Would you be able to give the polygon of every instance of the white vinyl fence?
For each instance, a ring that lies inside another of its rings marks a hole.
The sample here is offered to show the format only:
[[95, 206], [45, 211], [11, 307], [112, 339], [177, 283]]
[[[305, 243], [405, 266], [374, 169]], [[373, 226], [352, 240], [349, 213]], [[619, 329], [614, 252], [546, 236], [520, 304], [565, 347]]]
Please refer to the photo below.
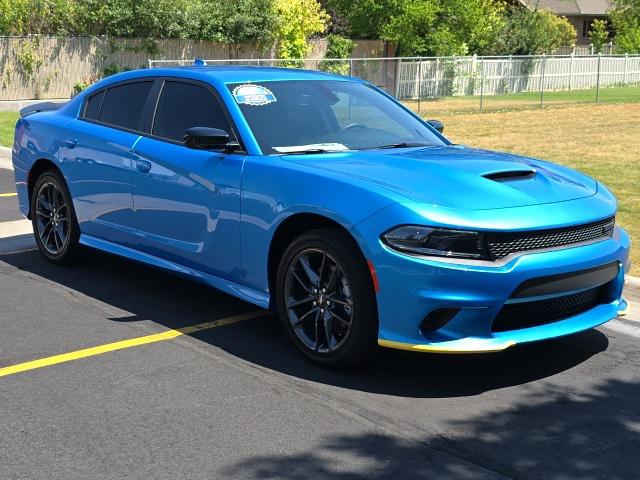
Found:
[[395, 94], [400, 99], [436, 98], [443, 96], [470, 95], [483, 95], [488, 96], [498, 94], [585, 89], [613, 86], [624, 86], [640, 84], [640, 56], [548, 56], [522, 57], [464, 57], [425, 59], [403, 62], [399, 70], [399, 76]]
[[[552, 54], [557, 55], [597, 55], [596, 47], [592, 44], [588, 45], [561, 46]], [[602, 46], [600, 53], [604, 55], [609, 55], [614, 53], [615, 47], [612, 41]]]

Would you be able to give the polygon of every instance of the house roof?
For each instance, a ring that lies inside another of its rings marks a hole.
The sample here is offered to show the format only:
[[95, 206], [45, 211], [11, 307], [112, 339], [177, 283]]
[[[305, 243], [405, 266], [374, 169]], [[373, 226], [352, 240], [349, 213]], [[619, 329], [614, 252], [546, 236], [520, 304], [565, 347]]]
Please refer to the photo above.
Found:
[[536, 8], [543, 9], [547, 9], [557, 14], [564, 15], [604, 15], [612, 8], [613, 0], [519, 0], [520, 3], [531, 9]]

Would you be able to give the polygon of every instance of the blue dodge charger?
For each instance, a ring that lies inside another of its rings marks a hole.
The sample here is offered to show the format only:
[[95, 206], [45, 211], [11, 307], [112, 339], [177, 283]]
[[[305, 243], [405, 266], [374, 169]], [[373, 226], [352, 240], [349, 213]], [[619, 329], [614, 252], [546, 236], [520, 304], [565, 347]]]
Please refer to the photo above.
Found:
[[616, 201], [606, 187], [586, 175], [544, 161], [456, 145], [443, 136], [441, 122], [424, 121], [377, 87], [358, 79], [293, 69], [194, 66], [129, 72], [109, 77], [62, 105], [40, 104], [23, 110], [16, 127], [13, 160], [21, 212], [32, 220], [37, 244], [45, 258], [54, 263], [71, 263], [84, 245], [197, 279], [260, 307], [274, 309], [295, 346], [310, 359], [325, 366], [342, 366], [365, 361], [381, 346], [423, 352], [497, 352], [517, 344], [559, 337], [592, 328], [620, 315], [628, 305], [622, 297], [625, 271], [629, 268], [629, 236], [615, 223]]

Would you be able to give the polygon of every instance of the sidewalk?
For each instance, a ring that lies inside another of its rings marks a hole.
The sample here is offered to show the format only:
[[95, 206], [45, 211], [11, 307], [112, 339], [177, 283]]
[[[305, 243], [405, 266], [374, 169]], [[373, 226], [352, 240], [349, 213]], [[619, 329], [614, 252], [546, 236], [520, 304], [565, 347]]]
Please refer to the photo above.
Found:
[[31, 100], [4, 100], [0, 101], [0, 111], [19, 111], [23, 108], [30, 105], [47, 102], [52, 102], [56, 103], [61, 102], [65, 102], [69, 101], [69, 98], [59, 98], [61, 99]]
[[640, 320], [640, 311], [633, 311], [634, 307], [640, 308], [640, 278], [631, 276], [626, 276], [626, 280], [624, 294], [625, 298], [630, 302], [631, 306], [631, 310], [630, 315], [636, 317]]
[[13, 168], [11, 158], [11, 149], [3, 146], [0, 146], [0, 168], [9, 169], [9, 170], [13, 170]]

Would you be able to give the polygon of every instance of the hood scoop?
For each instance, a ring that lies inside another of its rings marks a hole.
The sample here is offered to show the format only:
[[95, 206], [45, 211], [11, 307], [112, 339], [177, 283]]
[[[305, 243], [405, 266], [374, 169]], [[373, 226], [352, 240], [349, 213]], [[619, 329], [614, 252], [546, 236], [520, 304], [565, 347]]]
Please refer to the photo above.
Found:
[[535, 170], [525, 169], [520, 170], [513, 170], [501, 171], [484, 174], [482, 176], [487, 179], [499, 182], [518, 180], [525, 180], [533, 178], [536, 174]]
[[326, 154], [321, 161], [314, 155], [286, 156], [284, 161], [298, 164], [347, 179], [359, 188], [375, 191], [377, 196], [393, 192], [388, 198], [397, 201], [411, 201], [431, 207], [442, 207], [452, 209], [474, 211], [548, 204], [585, 198], [597, 194], [597, 184], [593, 179], [564, 167], [511, 154], [447, 146], [441, 147], [395, 150], [348, 151]]

